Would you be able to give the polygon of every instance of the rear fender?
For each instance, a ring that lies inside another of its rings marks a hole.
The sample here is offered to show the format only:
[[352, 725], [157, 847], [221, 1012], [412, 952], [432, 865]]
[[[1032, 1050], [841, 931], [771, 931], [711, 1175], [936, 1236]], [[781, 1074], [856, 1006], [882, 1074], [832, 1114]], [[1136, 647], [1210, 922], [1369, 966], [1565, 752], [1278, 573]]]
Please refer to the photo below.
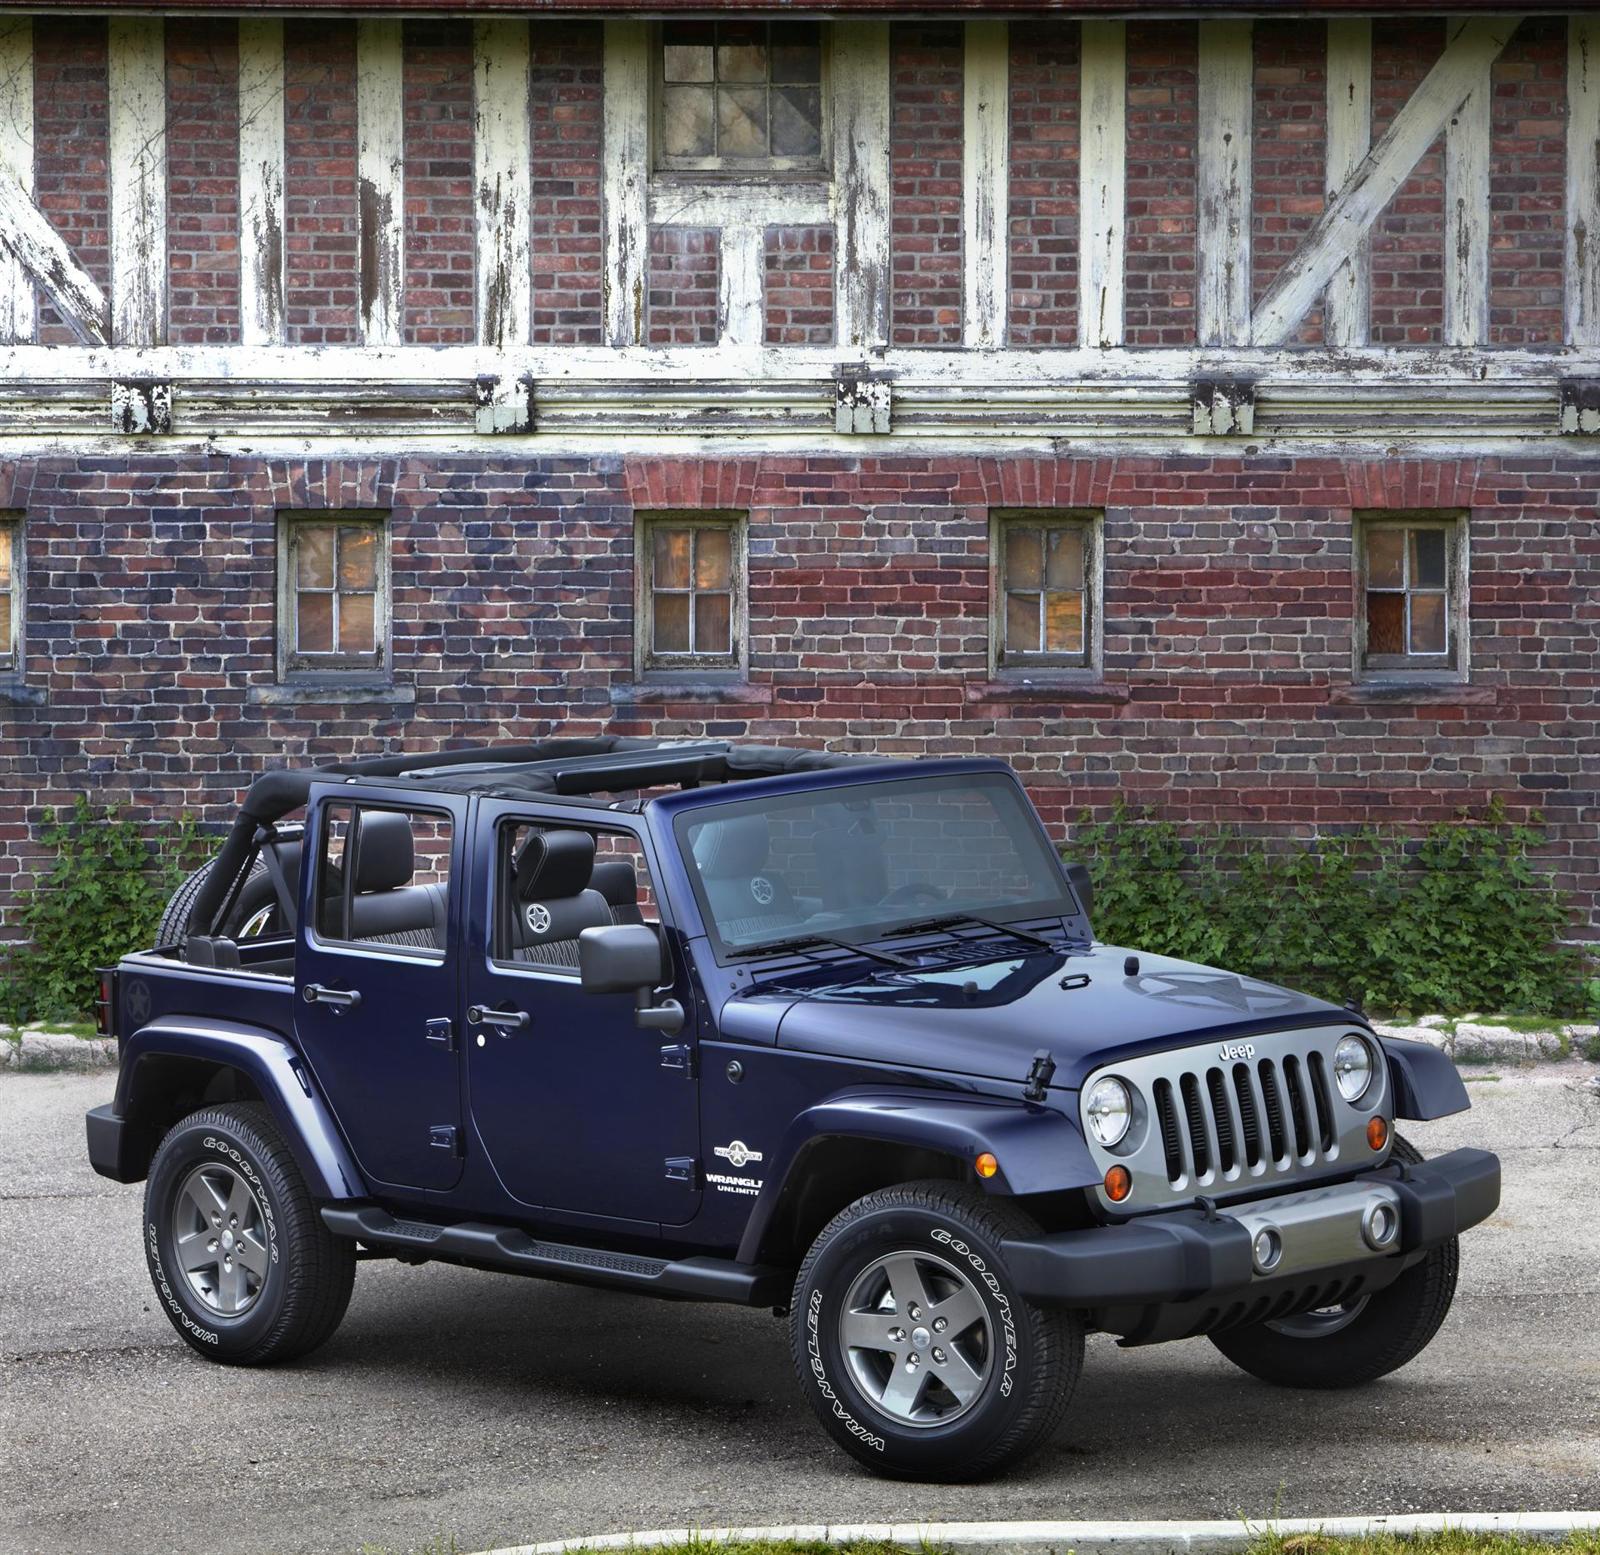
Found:
[[1424, 1043], [1406, 1039], [1382, 1037], [1380, 1041], [1389, 1065], [1397, 1118], [1422, 1121], [1434, 1119], [1468, 1110], [1472, 1103], [1454, 1063], [1447, 1054]]
[[241, 1023], [196, 1017], [168, 1016], [138, 1030], [123, 1043], [114, 1114], [133, 1121], [154, 1101], [161, 1059], [196, 1060], [234, 1070], [245, 1076], [271, 1112], [314, 1197], [335, 1200], [366, 1197], [368, 1190], [331, 1115], [299, 1053], [278, 1035]]

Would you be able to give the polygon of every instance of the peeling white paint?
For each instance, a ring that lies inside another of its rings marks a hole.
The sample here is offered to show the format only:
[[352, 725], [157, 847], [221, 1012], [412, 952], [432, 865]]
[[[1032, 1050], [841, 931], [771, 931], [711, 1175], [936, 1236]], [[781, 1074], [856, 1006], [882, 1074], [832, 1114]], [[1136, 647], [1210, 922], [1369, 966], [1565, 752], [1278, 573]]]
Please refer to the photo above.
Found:
[[629, 19], [604, 22], [603, 183], [604, 238], [603, 305], [605, 338], [614, 348], [636, 344], [644, 339], [646, 277], [649, 235], [648, 201], [650, 72], [648, 23]]
[[875, 353], [888, 345], [890, 321], [890, 43], [888, 22], [851, 20], [833, 22], [830, 78], [833, 95], [835, 208], [836, 212], [836, 334], [842, 348]]
[[284, 66], [283, 23], [280, 19], [251, 17], [239, 21], [238, 57], [241, 343], [246, 346], [282, 344], [286, 337], [285, 284], [286, 246], [284, 204]]
[[992, 350], [1005, 345], [1009, 294], [1009, 25], [1004, 20], [965, 22], [963, 106], [963, 341], [969, 349]]
[[753, 223], [724, 226], [721, 232], [719, 272], [719, 339], [725, 346], [759, 346], [765, 338], [765, 227]]
[[[0, 18], [0, 180], [11, 180], [31, 200], [33, 192], [34, 112], [32, 22], [26, 18]], [[19, 343], [33, 340], [37, 325], [36, 295], [32, 275], [4, 244], [4, 232], [0, 229], [0, 343]]]
[[[1331, 204], [1370, 151], [1372, 99], [1372, 22], [1368, 17], [1339, 17], [1327, 22], [1326, 153], [1326, 198]], [[1329, 281], [1324, 300], [1324, 337], [1329, 346], [1365, 345], [1370, 333], [1370, 239], [1364, 236], [1344, 254]]]
[[108, 23], [108, 63], [111, 298], [113, 340], [128, 344], [157, 344], [165, 339], [167, 292], [167, 144], [164, 22], [158, 17], [114, 17]]
[[1486, 63], [1468, 95], [1449, 118], [1445, 135], [1445, 224], [1443, 336], [1447, 344], [1464, 347], [1488, 342], [1489, 300], [1491, 91], [1490, 68]]
[[363, 342], [378, 345], [397, 344], [403, 339], [405, 295], [404, 106], [402, 23], [394, 19], [360, 19], [356, 24], [357, 201], [359, 241], [358, 294]]
[[1565, 330], [1568, 343], [1589, 346], [1600, 344], [1600, 18], [1590, 14], [1575, 14], [1568, 17], [1565, 305]]
[[1251, 307], [1251, 201], [1253, 89], [1253, 33], [1249, 19], [1199, 22], [1196, 286], [1197, 335], [1201, 346], [1237, 345], [1249, 341]]
[[482, 20], [474, 24], [474, 70], [477, 339], [488, 346], [505, 347], [527, 344], [532, 332], [531, 208], [532, 204], [530, 88], [531, 53], [529, 23], [525, 20]]
[[1126, 23], [1095, 20], [1082, 23], [1080, 140], [1079, 259], [1080, 293], [1078, 340], [1082, 347], [1115, 348], [1124, 340], [1126, 125]]

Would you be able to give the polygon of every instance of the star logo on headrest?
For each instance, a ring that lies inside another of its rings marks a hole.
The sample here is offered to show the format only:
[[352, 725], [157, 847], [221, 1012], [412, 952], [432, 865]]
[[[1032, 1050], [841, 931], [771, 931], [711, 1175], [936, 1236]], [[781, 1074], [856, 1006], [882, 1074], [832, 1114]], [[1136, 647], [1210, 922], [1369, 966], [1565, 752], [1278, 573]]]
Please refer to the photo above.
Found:
[[525, 910], [526, 923], [531, 932], [542, 935], [548, 931], [551, 925], [551, 916], [547, 907], [539, 903], [529, 903]]
[[750, 883], [751, 893], [757, 903], [764, 906], [771, 904], [774, 899], [775, 891], [771, 882], [763, 876], [755, 876]]

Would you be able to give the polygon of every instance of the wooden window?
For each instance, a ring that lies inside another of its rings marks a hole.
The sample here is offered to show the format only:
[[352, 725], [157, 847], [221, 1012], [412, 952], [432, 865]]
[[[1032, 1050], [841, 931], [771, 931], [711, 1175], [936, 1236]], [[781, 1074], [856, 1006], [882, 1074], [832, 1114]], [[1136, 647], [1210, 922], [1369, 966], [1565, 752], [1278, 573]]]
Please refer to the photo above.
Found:
[[740, 670], [745, 662], [744, 540], [743, 523], [736, 515], [688, 516], [665, 515], [643, 521], [638, 537], [640, 669]]
[[13, 674], [20, 671], [22, 664], [23, 597], [22, 592], [22, 524], [20, 519], [0, 516], [0, 673]]
[[1359, 604], [1357, 637], [1360, 668], [1367, 671], [1457, 675], [1465, 670], [1466, 588], [1465, 522], [1460, 516], [1375, 514], [1359, 516], [1357, 542]]
[[1094, 515], [1012, 514], [996, 518], [992, 533], [994, 619], [992, 625], [995, 668], [1013, 670], [1040, 667], [1091, 669], [1098, 661], [1099, 536]]
[[389, 583], [386, 526], [381, 518], [362, 515], [284, 516], [279, 545], [280, 655], [282, 669], [288, 672], [368, 672], [386, 668], [388, 660]]
[[821, 172], [826, 134], [822, 27], [816, 22], [676, 21], [661, 24], [655, 66], [657, 164], [661, 169], [721, 172], [760, 171]]

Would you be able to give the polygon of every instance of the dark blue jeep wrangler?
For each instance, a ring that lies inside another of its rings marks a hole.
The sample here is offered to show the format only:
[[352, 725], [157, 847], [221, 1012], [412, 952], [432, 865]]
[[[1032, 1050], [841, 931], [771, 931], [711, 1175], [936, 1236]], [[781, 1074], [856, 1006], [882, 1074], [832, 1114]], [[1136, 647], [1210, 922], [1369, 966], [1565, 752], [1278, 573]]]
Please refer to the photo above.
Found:
[[101, 990], [122, 1057], [115, 1102], [88, 1114], [88, 1149], [95, 1170], [124, 1183], [145, 1178], [145, 1253], [162, 1308], [193, 1348], [217, 1362], [254, 1365], [302, 1355], [331, 1336], [347, 1307], [358, 1257], [443, 1261], [663, 1295], [766, 1306], [787, 1317], [800, 1384], [833, 1438], [877, 1472], [960, 1480], [995, 1471], [1039, 1445], [1064, 1414], [1093, 1328], [1135, 1345], [1205, 1335], [1246, 1371], [1291, 1387], [1349, 1387], [1402, 1367], [1432, 1339], [1452, 1303], [1460, 1233], [1498, 1204], [1498, 1160], [1466, 1149], [1424, 1163], [1391, 1126], [1465, 1109], [1467, 1094], [1448, 1059], [1424, 1046], [1380, 1038], [1352, 1011], [1224, 972], [1094, 943], [1085, 873], [1063, 865], [1011, 770], [989, 760], [894, 761], [747, 745], [598, 738], [377, 759], [261, 777], [217, 857], [173, 898], [158, 948], [122, 960]]

